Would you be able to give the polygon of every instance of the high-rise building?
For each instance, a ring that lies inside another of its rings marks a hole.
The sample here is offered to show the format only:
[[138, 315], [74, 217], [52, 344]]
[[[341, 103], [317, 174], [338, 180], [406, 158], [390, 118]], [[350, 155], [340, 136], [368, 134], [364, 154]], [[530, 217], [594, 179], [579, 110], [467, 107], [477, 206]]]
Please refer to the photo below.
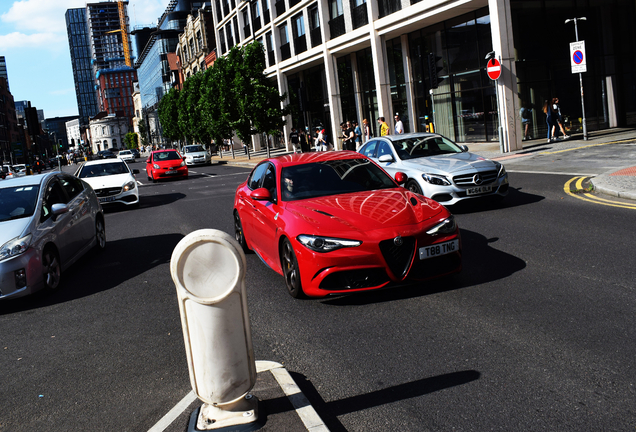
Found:
[[9, 85], [8, 74], [6, 65], [6, 61], [4, 56], [0, 56], [0, 77], [1, 77], [5, 78], [7, 90], [11, 91], [10, 90]]
[[73, 71], [78, 109], [81, 125], [88, 125], [90, 118], [95, 116], [99, 111], [99, 107], [97, 101], [94, 74], [91, 65], [90, 39], [86, 17], [86, 8], [67, 9], [65, 16]]
[[[104, 112], [127, 117], [131, 124], [134, 113], [132, 95], [133, 91], [132, 84], [136, 79], [136, 72], [132, 65], [131, 54], [132, 50], [128, 34], [127, 0], [88, 3], [85, 9], [69, 9], [66, 14], [68, 35], [74, 69], [79, 112], [82, 124], [88, 125], [88, 120], [99, 112]], [[93, 96], [88, 96], [88, 90], [93, 90]]]

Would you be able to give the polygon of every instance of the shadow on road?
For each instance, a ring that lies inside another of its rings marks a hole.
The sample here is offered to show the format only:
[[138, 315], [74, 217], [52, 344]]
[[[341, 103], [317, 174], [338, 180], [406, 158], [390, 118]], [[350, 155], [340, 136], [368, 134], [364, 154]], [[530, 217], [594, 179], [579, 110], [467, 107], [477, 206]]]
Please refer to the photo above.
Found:
[[[292, 372], [290, 374], [308, 399], [330, 431], [334, 432], [346, 430], [337, 417], [351, 413], [425, 395], [449, 388], [466, 384], [479, 379], [481, 375], [479, 371], [471, 370], [454, 372], [406, 383], [360, 395], [353, 396], [329, 402], [325, 402], [312, 383], [304, 375]], [[272, 412], [267, 414], [276, 414]]]
[[503, 200], [499, 200], [488, 197], [484, 199], [466, 200], [448, 208], [454, 214], [463, 214], [487, 211], [503, 208], [509, 208], [532, 204], [539, 202], [545, 199], [543, 196], [522, 192], [520, 188], [514, 188], [510, 187], [508, 195]]
[[54, 292], [41, 291], [29, 296], [7, 301], [0, 302], [0, 315], [35, 309], [78, 299], [111, 289], [155, 267], [168, 263], [174, 249], [183, 236], [178, 234], [165, 234], [167, 235], [148, 236], [107, 242], [105, 251], [91, 251], [72, 266], [63, 272], [61, 286]]
[[490, 245], [498, 242], [497, 238], [488, 239], [483, 235], [468, 230], [460, 229], [462, 241], [462, 258], [463, 268], [460, 274], [406, 286], [329, 298], [321, 301], [326, 305], [343, 306], [360, 305], [385, 302], [411, 298], [470, 287], [506, 278], [526, 267], [525, 261], [512, 255], [498, 250]]

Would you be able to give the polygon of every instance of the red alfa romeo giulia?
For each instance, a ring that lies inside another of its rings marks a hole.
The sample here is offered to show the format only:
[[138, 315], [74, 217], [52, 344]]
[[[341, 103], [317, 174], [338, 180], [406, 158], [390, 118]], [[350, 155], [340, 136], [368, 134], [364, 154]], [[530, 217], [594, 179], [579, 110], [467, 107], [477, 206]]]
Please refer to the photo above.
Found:
[[461, 242], [458, 228], [453, 216], [444, 206], [419, 194], [411, 192], [400, 186], [407, 177], [397, 172], [395, 180], [371, 160], [356, 152], [339, 151], [296, 154], [267, 159], [256, 166], [247, 179], [236, 191], [234, 209], [235, 237], [245, 251], [252, 250], [271, 268], [284, 276], [289, 294], [296, 298], [304, 296], [317, 297], [383, 288], [388, 286], [421, 281], [461, 271]]

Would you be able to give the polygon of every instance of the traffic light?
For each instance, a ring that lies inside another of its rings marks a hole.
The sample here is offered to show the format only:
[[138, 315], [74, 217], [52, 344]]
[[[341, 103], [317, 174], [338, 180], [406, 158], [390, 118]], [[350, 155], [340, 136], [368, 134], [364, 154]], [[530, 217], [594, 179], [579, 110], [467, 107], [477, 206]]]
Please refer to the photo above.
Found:
[[442, 57], [437, 56], [432, 52], [428, 54], [427, 59], [427, 63], [429, 75], [430, 85], [429, 89], [436, 89], [439, 85], [443, 79], [439, 78], [438, 73], [444, 68], [437, 66], [438, 61], [442, 59]]

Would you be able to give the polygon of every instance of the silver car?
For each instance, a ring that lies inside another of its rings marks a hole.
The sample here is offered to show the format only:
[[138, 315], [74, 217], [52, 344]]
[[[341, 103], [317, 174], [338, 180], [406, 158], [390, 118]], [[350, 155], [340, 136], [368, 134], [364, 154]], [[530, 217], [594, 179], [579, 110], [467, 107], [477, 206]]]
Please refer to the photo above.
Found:
[[508, 176], [503, 165], [499, 163], [469, 152], [467, 146], [460, 146], [439, 134], [423, 133], [413, 133], [372, 138], [358, 151], [374, 161], [394, 177], [397, 172], [404, 172], [408, 178], [405, 187], [413, 192], [424, 195], [445, 205], [453, 205], [463, 200], [491, 196], [501, 199], [508, 194]]
[[211, 163], [211, 154], [200, 145], [186, 145], [183, 150], [184, 150], [185, 161], [186, 165], [206, 165]]
[[103, 212], [96, 195], [89, 185], [73, 176], [57, 171], [44, 174], [17, 178], [0, 182], [0, 299], [17, 298], [43, 289], [54, 290], [60, 286], [62, 273], [88, 251], [95, 246], [102, 250], [106, 245], [105, 226]]

